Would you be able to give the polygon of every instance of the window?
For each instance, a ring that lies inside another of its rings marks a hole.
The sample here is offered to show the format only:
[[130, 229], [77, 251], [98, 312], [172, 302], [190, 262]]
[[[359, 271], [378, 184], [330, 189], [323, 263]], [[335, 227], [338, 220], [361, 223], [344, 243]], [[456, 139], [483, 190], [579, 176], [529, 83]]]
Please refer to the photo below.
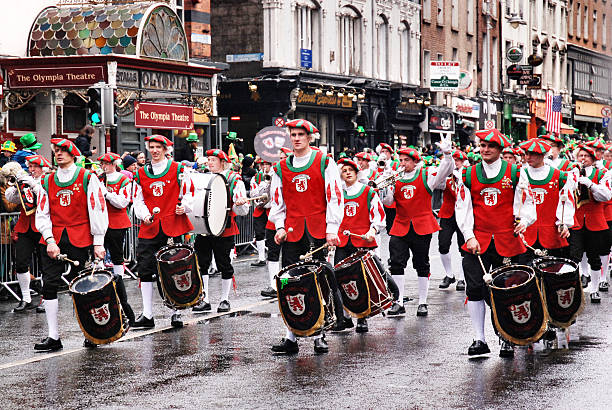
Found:
[[588, 6], [586, 6], [584, 7], [584, 11], [583, 18], [584, 16], [583, 29], [583, 37], [585, 41], [588, 40], [588, 25], [589, 17], [588, 10]]
[[593, 43], [596, 44], [598, 40], [598, 35], [597, 16], [597, 11], [594, 10], [593, 13]]
[[9, 129], [11, 130], [36, 131], [36, 106], [34, 101], [30, 101], [30, 102], [21, 108], [14, 110], [9, 110], [8, 114], [9, 120]]
[[340, 49], [341, 56], [340, 61], [340, 68], [342, 73], [347, 74], [358, 74], [361, 70], [361, 49], [362, 45], [361, 36], [361, 16], [356, 10], [351, 7], [345, 6], [341, 10], [339, 33]]
[[63, 99], [63, 128], [64, 132], [78, 132], [87, 122], [86, 104], [83, 100], [74, 94], [70, 93]]
[[423, 0], [422, 13], [423, 11], [423, 19], [427, 21], [430, 21], [431, 19], [431, 0]]
[[313, 1], [306, 5], [298, 5], [296, 9], [295, 22], [297, 45], [297, 49], [295, 54], [296, 62], [296, 66], [300, 67], [300, 61], [301, 49], [311, 50], [312, 60], [312, 69], [320, 69], [320, 37], [320, 21], [319, 8]]
[[582, 16], [581, 11], [582, 9], [580, 3], [577, 4], [576, 29], [575, 36], [579, 39], [582, 33]]
[[439, 25], [443, 25], [444, 23], [444, 0], [438, 0], [437, 20], [437, 24]]
[[471, 52], [467, 52], [467, 61], [466, 68], [470, 75], [472, 74], [473, 66], [473, 53]]
[[473, 12], [474, 6], [473, 0], [467, 0], [467, 5], [466, 9], [467, 15], [467, 33], [469, 34], [473, 34], [474, 32], [474, 16]]
[[568, 33], [569, 37], [574, 35], [574, 18], [573, 1], [570, 0], [568, 7], [568, 11], [569, 17], [568, 16], [569, 24], [569, 28]]
[[377, 63], [376, 67], [377, 69], [378, 78], [383, 79], [387, 79], [388, 73], [388, 35], [389, 31], [388, 27], [388, 20], [383, 14], [377, 17], [376, 25], [377, 43]]
[[458, 4], [458, 0], [451, 0], [451, 28], [455, 30], [458, 30], [459, 23], [459, 19], [458, 12], [459, 14], [458, 8], [459, 8]]
[[423, 72], [424, 70], [423, 78], [424, 82], [423, 86], [425, 87], [429, 87], [430, 85], [430, 66], [431, 58], [430, 51], [426, 50], [424, 50], [423, 55]]
[[435, 61], [443, 61], [444, 59], [444, 58], [443, 54], [439, 53], [437, 55], [437, 60]]
[[603, 14], [602, 17], [602, 46], [605, 47], [606, 47], [607, 43], [607, 32], [608, 28], [607, 23], [607, 18], [606, 14]]
[[497, 12], [498, 4], [497, 0], [490, 0], [489, 2], [490, 12], [491, 16], [495, 18], [497, 17]]
[[492, 63], [492, 70], [491, 74], [492, 82], [492, 92], [499, 92], [498, 83], [499, 78], [498, 65], [498, 41], [496, 37], [492, 37], [492, 58], [491, 56]]
[[411, 54], [410, 27], [407, 22], [402, 22], [400, 29], [400, 70], [401, 82], [406, 83], [410, 83], [410, 64]]
[[180, 19], [184, 26], [185, 19], [184, 18], [184, 8], [185, 10], [184, 4], [184, 0], [175, 0], [175, 10]]

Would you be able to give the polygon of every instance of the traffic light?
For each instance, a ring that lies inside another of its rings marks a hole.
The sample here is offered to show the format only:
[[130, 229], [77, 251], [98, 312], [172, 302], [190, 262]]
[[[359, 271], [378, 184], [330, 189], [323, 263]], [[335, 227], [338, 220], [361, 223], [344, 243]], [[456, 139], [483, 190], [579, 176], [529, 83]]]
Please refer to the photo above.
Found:
[[117, 122], [117, 117], [115, 114], [115, 108], [114, 104], [115, 98], [115, 90], [108, 86], [105, 86], [102, 90], [102, 124], [106, 126], [116, 126]]
[[87, 104], [87, 116], [92, 125], [98, 125], [102, 120], [103, 115], [102, 110], [102, 96], [103, 86], [96, 85], [89, 88], [86, 95], [90, 98]]

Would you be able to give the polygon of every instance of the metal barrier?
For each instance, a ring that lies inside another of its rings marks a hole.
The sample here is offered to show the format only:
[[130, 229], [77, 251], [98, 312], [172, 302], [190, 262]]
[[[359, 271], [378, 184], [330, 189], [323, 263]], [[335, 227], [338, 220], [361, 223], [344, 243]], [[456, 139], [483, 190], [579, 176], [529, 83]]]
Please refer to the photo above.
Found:
[[136, 262], [136, 251], [138, 240], [138, 235], [140, 227], [140, 220], [135, 215], [133, 207], [129, 208], [128, 213], [131, 223], [131, 227], [127, 230], [124, 242], [124, 265], [125, 273], [129, 275], [134, 279], [139, 278], [132, 270], [132, 269]]
[[236, 250], [240, 254], [244, 253], [251, 248], [255, 250], [257, 249], [255, 245], [254, 219], [253, 214], [254, 208], [250, 207], [248, 214], [243, 216], [236, 216], [236, 222], [240, 233], [236, 236], [235, 243], [236, 248], [241, 247], [240, 251]]

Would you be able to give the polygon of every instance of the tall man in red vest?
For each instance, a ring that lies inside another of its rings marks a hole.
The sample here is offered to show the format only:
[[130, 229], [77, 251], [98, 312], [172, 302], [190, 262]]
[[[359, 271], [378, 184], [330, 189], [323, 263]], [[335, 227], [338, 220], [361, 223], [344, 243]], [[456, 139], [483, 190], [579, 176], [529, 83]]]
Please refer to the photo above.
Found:
[[428, 315], [427, 300], [430, 273], [429, 254], [430, 244], [433, 232], [439, 231], [439, 227], [433, 214], [432, 205], [432, 191], [444, 186], [446, 179], [452, 172], [454, 165], [451, 155], [452, 144], [450, 137], [444, 137], [437, 144], [445, 155], [438, 168], [432, 167], [426, 168], [422, 165], [420, 153], [412, 148], [399, 149], [399, 157], [400, 165], [404, 170], [399, 180], [393, 185], [385, 189], [382, 198], [383, 203], [388, 207], [392, 205], [396, 206], [396, 215], [390, 231], [389, 251], [390, 255], [390, 272], [399, 289], [399, 297], [388, 312], [389, 315], [397, 315], [406, 312], [403, 303], [403, 297], [405, 277], [404, 272], [412, 252], [412, 263], [418, 277], [418, 289], [419, 299], [417, 311], [417, 316], [424, 316]]
[[[134, 209], [135, 214], [142, 222], [138, 236], [137, 256], [143, 306], [143, 312], [133, 324], [133, 328], [153, 328], [155, 325], [153, 317], [153, 284], [157, 275], [156, 252], [168, 243], [168, 239], [178, 237], [187, 233], [192, 230], [193, 226], [186, 215], [186, 204], [182, 203], [181, 199], [184, 194], [191, 191], [187, 178], [182, 178], [183, 165], [165, 157], [172, 142], [162, 135], [153, 135], [145, 138], [147, 148], [152, 158], [151, 163], [139, 168], [135, 176]], [[171, 325], [175, 327], [182, 327], [183, 323], [178, 312], [173, 310], [171, 318]], [[159, 211], [155, 216], [153, 211]]]
[[36, 204], [41, 178], [44, 172], [44, 168], [51, 169], [51, 163], [45, 158], [40, 155], [32, 155], [25, 158], [29, 174], [23, 173], [17, 177], [17, 182], [22, 185], [22, 195], [20, 196], [16, 186], [10, 186], [5, 192], [5, 196], [8, 201], [22, 205], [18, 221], [13, 232], [17, 233], [16, 252], [16, 273], [22, 296], [20, 303], [12, 311], [17, 312], [24, 312], [35, 307], [32, 303], [30, 291], [30, 273], [29, 269], [32, 257], [38, 249], [41, 236], [35, 225]]
[[[287, 123], [293, 147], [293, 154], [276, 164], [271, 183], [272, 206], [269, 217], [276, 228], [275, 241], [282, 246], [282, 263], [284, 267], [299, 262], [299, 256], [308, 252], [311, 242], [316, 249], [326, 243], [332, 247], [339, 243], [338, 230], [343, 218], [343, 201], [339, 171], [334, 161], [319, 150], [310, 149], [310, 144], [318, 131], [313, 124], [305, 120], [297, 119]], [[272, 347], [273, 352], [286, 353], [297, 353], [299, 348], [294, 334], [288, 330], [286, 336], [279, 344]], [[315, 352], [322, 353], [329, 351], [323, 336], [315, 337]], [[325, 253], [321, 251], [312, 256], [323, 261]]]
[[[525, 252], [526, 248], [518, 235], [523, 233], [536, 219], [536, 208], [532, 198], [526, 173], [519, 173], [518, 169], [500, 158], [502, 149], [510, 145], [510, 141], [498, 129], [478, 131], [477, 135], [480, 139], [480, 150], [482, 162], [464, 169], [462, 180], [458, 188], [456, 207], [456, 215], [457, 223], [466, 240], [463, 250], [468, 251], [463, 260], [463, 265], [466, 283], [467, 304], [476, 338], [468, 350], [468, 355], [477, 355], [491, 352], [484, 336], [485, 300], [489, 292], [483, 278], [483, 273], [477, 254], [481, 256], [485, 269], [489, 270], [502, 265], [504, 257], [515, 257]], [[503, 341], [500, 356], [513, 356], [513, 347], [508, 343]]]
[[41, 351], [54, 351], [62, 348], [58, 327], [58, 306], [57, 291], [62, 282], [61, 276], [65, 269], [65, 263], [56, 259], [61, 252], [72, 260], [78, 261], [83, 267], [89, 255], [89, 249], [93, 244], [94, 256], [101, 259], [105, 257], [104, 238], [108, 224], [108, 215], [102, 187], [97, 177], [92, 173], [75, 165], [74, 160], [81, 153], [71, 141], [61, 138], [51, 138], [51, 142], [58, 170], [46, 176], [39, 191], [36, 215], [36, 226], [42, 237], [41, 242], [46, 244], [46, 250], [42, 256], [43, 278], [43, 293], [48, 329], [48, 337], [35, 345], [33, 349]]

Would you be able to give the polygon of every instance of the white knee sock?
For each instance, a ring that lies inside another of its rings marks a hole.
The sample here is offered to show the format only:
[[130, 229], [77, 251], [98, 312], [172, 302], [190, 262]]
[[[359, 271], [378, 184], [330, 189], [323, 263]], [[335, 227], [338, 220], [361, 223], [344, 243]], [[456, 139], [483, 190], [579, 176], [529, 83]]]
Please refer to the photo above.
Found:
[[447, 276], [451, 278], [454, 278], [454, 273], [452, 267], [452, 261], [450, 253], [445, 253], [447, 254], [440, 254], [440, 257]]
[[607, 282], [607, 276], [609, 261], [609, 254], [607, 255], [601, 256], [602, 266], [602, 268], [600, 278], [600, 283], [603, 282]]
[[399, 291], [399, 298], [398, 302], [402, 305], [403, 305], [404, 291], [405, 275], [392, 275], [393, 280], [394, 280], [398, 287]]
[[202, 274], [203, 287], [203, 291], [205, 295], [204, 300], [205, 303], [210, 303], [209, 300], [209, 275], [207, 274], [203, 275]]
[[285, 339], [287, 339], [293, 342], [297, 341], [296, 340], [296, 338], [295, 334], [288, 329], [287, 329], [285, 337]]
[[31, 296], [29, 286], [30, 288], [30, 275], [29, 271], [24, 273], [17, 273], [17, 277], [21, 292], [22, 296], [22, 300], [27, 303], [31, 303]]
[[151, 319], [153, 316], [152, 307], [153, 309], [153, 282], [141, 282], [141, 292], [143, 303], [143, 316], [148, 319]]
[[47, 321], [48, 329], [48, 336], [51, 338], [56, 340], [59, 339], [58, 324], [58, 299], [48, 299], [44, 301], [45, 305], [45, 312]]
[[591, 274], [590, 291], [588, 292], [592, 293], [598, 291], [599, 279], [601, 275], [601, 274], [599, 270], [592, 270], [591, 268]]
[[214, 257], [214, 254], [211, 259], [211, 263], [210, 268], [211, 268], [216, 271], [217, 269], [216, 261]]
[[261, 241], [256, 241], [256, 246], [258, 254], [258, 260], [260, 261], [264, 261], [266, 260], [265, 247], [265, 240], [259, 240]]
[[482, 299], [481, 301], [468, 301], [467, 304], [469, 314], [471, 319], [472, 325], [476, 340], [480, 340], [485, 342], [484, 326], [485, 320], [485, 303]]
[[235, 247], [231, 250], [230, 255], [230, 262], [234, 262], [233, 261], [237, 256]]
[[124, 277], [124, 265], [122, 264], [120, 265], [113, 265], [113, 273], [122, 277]]
[[464, 281], [465, 279], [464, 272], [462, 264], [462, 260], [458, 263], [457, 270], [457, 279], [460, 280]]
[[232, 279], [222, 279], [222, 291], [221, 300], [229, 301], [229, 295], [232, 284]]
[[268, 261], [268, 265], [267, 265], [269, 277], [270, 285], [272, 288], [276, 290], [276, 285], [275, 276], [279, 273], [280, 269], [280, 262], [274, 262]]
[[429, 283], [429, 278], [425, 277], [418, 277], [418, 288], [419, 300], [419, 304], [427, 304], [427, 300]]
[[580, 268], [581, 274], [585, 276], [589, 276], [589, 269], [588, 260], [586, 256], [586, 253], [584, 253], [581, 260], [580, 264]]

